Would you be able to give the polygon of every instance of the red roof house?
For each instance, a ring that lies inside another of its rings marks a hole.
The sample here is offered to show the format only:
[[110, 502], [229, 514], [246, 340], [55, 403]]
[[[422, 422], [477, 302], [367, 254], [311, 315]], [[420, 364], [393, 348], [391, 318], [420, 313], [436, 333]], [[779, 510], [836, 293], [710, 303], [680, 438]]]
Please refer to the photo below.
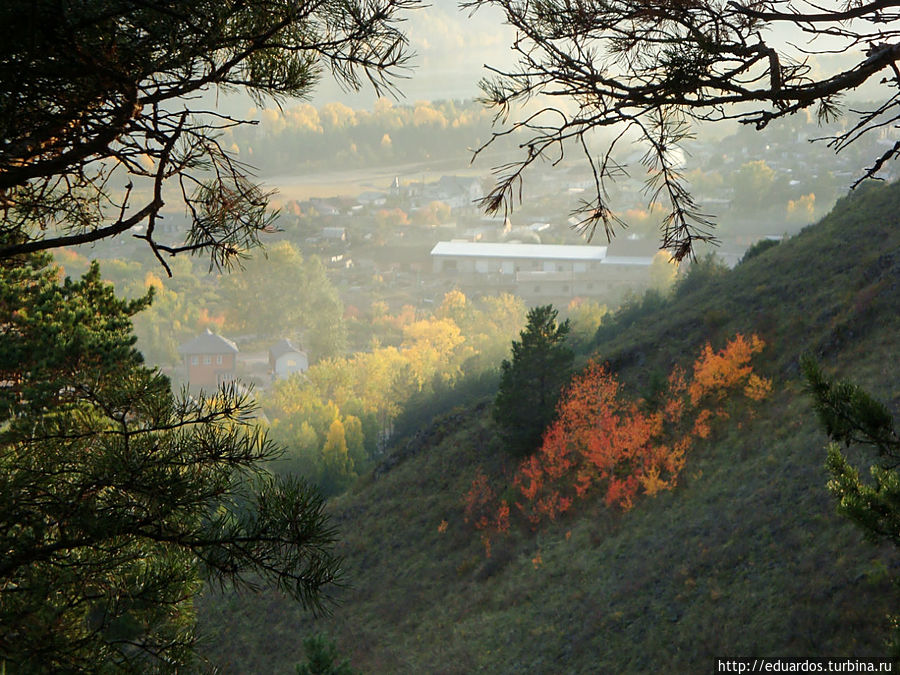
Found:
[[179, 346], [178, 351], [183, 358], [189, 384], [195, 386], [215, 387], [221, 383], [235, 379], [236, 365], [236, 354], [240, 351], [234, 342], [214, 333], [207, 328], [205, 332], [186, 343]]

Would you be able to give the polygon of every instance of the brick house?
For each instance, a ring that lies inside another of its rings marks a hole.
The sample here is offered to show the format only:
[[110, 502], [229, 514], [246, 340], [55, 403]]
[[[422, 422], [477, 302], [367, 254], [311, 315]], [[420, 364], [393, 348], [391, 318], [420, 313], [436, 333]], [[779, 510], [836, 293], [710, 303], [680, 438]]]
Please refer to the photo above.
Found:
[[221, 383], [235, 379], [236, 363], [236, 354], [240, 351], [234, 342], [214, 333], [207, 328], [205, 332], [186, 343], [179, 346], [178, 351], [183, 358], [188, 381], [190, 385], [202, 387], [214, 387]]

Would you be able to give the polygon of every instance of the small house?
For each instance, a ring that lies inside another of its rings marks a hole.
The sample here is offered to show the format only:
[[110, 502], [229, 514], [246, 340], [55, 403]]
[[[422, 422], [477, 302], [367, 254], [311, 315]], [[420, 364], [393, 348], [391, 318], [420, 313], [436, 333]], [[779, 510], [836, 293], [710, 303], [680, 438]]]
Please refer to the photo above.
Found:
[[305, 372], [309, 367], [309, 362], [307, 353], [297, 348], [288, 339], [282, 339], [269, 349], [269, 360], [270, 370], [274, 379], [283, 379], [289, 377], [292, 373]]
[[236, 354], [240, 351], [235, 343], [213, 332], [207, 328], [205, 332], [186, 343], [179, 346], [178, 352], [183, 358], [189, 384], [202, 387], [213, 387], [225, 382], [234, 380], [236, 371]]
[[322, 238], [331, 241], [336, 241], [347, 242], [347, 235], [346, 228], [335, 226], [323, 227], [321, 233]]

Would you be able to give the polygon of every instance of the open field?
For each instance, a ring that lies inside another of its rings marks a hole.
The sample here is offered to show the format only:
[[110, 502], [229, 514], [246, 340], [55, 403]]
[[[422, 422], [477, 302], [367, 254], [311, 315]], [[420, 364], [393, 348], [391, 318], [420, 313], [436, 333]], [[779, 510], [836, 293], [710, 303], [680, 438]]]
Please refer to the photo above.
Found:
[[326, 172], [295, 175], [281, 175], [261, 177], [260, 181], [267, 188], [276, 189], [278, 193], [273, 200], [273, 205], [279, 207], [284, 201], [297, 200], [301, 201], [313, 198], [326, 198], [338, 196], [355, 196], [368, 190], [387, 191], [393, 179], [398, 176], [401, 183], [416, 182], [432, 182], [447, 174], [466, 176], [484, 176], [490, 172], [490, 165], [484, 161], [475, 166], [466, 164], [460, 165], [457, 160], [436, 160], [420, 163], [349, 170], [334, 170]]

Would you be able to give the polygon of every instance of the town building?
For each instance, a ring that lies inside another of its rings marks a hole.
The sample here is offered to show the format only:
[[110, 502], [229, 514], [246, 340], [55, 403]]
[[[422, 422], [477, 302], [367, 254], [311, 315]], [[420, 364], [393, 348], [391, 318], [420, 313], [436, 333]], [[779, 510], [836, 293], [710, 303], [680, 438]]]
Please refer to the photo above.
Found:
[[270, 371], [274, 379], [284, 379], [295, 373], [305, 372], [309, 367], [309, 360], [306, 352], [297, 348], [287, 339], [283, 339], [268, 349]]
[[443, 241], [436, 243], [431, 252], [433, 272], [445, 278], [455, 278], [461, 287], [481, 288], [488, 291], [507, 291], [529, 300], [546, 301], [560, 301], [577, 297], [608, 297], [622, 294], [627, 290], [646, 286], [650, 280], [649, 270], [653, 259], [652, 255], [609, 255], [609, 248], [605, 246], [579, 245], [553, 245], [510, 243], [490, 243], [463, 241]]
[[192, 386], [201, 387], [215, 387], [224, 382], [234, 381], [236, 374], [236, 356], [239, 350], [235, 343], [213, 332], [207, 328], [203, 333], [178, 347], [178, 353], [182, 356], [188, 383]]

